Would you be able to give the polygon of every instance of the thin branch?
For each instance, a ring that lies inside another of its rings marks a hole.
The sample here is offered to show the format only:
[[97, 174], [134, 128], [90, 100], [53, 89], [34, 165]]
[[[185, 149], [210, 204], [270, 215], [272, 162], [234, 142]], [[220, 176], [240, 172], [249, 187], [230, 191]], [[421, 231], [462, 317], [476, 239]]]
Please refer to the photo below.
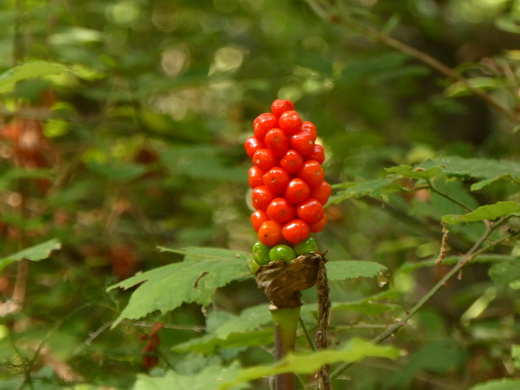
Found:
[[463, 208], [467, 211], [469, 212], [473, 211], [473, 209], [449, 195], [439, 190], [432, 184], [431, 180], [427, 179], [427, 182], [431, 191], [459, 206]]
[[[370, 341], [376, 344], [380, 343], [398, 331], [401, 327], [405, 326], [408, 322], [445, 284], [448, 280], [461, 271], [464, 266], [473, 259], [500, 244], [510, 239], [518, 233], [512, 234], [492, 242], [483, 248], [482, 246], [485, 242], [495, 230], [498, 225], [504, 220], [501, 220], [494, 224], [486, 220], [486, 230], [474, 245], [458, 262], [451, 270], [447, 273], [417, 302], [413, 308], [409, 310], [403, 320], [396, 323]], [[354, 363], [346, 363], [337, 368], [331, 375], [332, 380], [337, 377]]]
[[314, 11], [318, 15], [325, 20], [332, 23], [344, 26], [363, 35], [372, 40], [396, 49], [413, 57], [424, 63], [450, 79], [461, 84], [472, 94], [484, 101], [507, 118], [514, 123], [518, 123], [519, 119], [515, 113], [498, 102], [485, 92], [472, 86], [468, 80], [447, 66], [431, 56], [390, 36], [384, 34], [372, 28], [366, 26], [344, 15], [340, 16], [333, 14], [319, 5], [315, 0], [305, 0]]

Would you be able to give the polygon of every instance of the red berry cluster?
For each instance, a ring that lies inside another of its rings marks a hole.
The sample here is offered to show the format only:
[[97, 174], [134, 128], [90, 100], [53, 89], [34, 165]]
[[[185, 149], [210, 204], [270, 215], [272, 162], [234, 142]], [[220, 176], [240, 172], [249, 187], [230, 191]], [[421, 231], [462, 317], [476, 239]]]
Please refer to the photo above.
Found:
[[271, 113], [263, 113], [254, 120], [254, 136], [248, 138], [244, 144], [247, 154], [252, 158], [253, 166], [248, 170], [249, 186], [253, 188], [252, 201], [255, 210], [251, 216], [251, 221], [260, 241], [265, 245], [270, 247], [278, 244], [284, 239], [294, 245], [308, 238], [312, 232], [318, 232], [323, 229], [327, 221], [323, 208], [331, 192], [331, 187], [324, 179], [324, 172], [321, 165], [325, 159], [323, 146], [316, 144], [317, 130], [313, 123], [301, 119], [290, 100], [276, 99], [271, 106]]
[[144, 334], [140, 336], [140, 340], [147, 343], [143, 349], [142, 354], [142, 364], [144, 368], [149, 370], [155, 367], [159, 362], [159, 357], [158, 348], [160, 344], [160, 339], [158, 334], [159, 330], [163, 328], [163, 323], [156, 322], [153, 326], [150, 334]]

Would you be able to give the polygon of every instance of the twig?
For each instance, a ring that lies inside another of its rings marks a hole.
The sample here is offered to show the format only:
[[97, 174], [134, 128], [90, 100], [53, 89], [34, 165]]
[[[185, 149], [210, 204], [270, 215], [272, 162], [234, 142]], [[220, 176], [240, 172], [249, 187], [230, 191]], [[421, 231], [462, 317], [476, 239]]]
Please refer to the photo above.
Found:
[[458, 82], [464, 86], [469, 92], [487, 103], [514, 123], [518, 123], [519, 119], [515, 113], [502, 105], [485, 92], [472, 86], [467, 79], [436, 59], [429, 55], [390, 36], [384, 34], [372, 28], [366, 26], [350, 18], [343, 16], [334, 15], [323, 8], [314, 0], [306, 0], [310, 7], [322, 18], [327, 21], [335, 24], [342, 25], [350, 29], [358, 32], [372, 40], [381, 43], [398, 50], [411, 56], [426, 64], [440, 73], [446, 76], [453, 81]]
[[[453, 276], [460, 272], [463, 267], [474, 258], [486, 252], [492, 248], [508, 240], [518, 233], [512, 234], [492, 242], [488, 246], [480, 248], [496, 228], [503, 220], [494, 224], [486, 220], [486, 230], [475, 244], [466, 254], [462, 256], [458, 263], [417, 302], [413, 308], [409, 310], [404, 318], [390, 327], [372, 340], [370, 340], [377, 345], [398, 331], [401, 327], [405, 326], [408, 322]], [[354, 363], [346, 363], [337, 368], [331, 375], [331, 380], [337, 377]]]

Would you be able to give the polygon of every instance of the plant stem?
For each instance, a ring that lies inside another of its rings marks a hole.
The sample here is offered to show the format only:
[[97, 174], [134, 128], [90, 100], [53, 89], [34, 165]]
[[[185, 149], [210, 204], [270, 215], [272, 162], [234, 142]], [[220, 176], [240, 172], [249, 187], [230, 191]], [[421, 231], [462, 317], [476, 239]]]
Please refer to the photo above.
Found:
[[[280, 309], [273, 306], [270, 308], [274, 324], [275, 340], [275, 356], [278, 361], [290, 352], [294, 350], [296, 339], [296, 333], [300, 316], [300, 307], [293, 307]], [[276, 376], [275, 380], [276, 390], [295, 390], [296, 376], [292, 373], [284, 373]]]

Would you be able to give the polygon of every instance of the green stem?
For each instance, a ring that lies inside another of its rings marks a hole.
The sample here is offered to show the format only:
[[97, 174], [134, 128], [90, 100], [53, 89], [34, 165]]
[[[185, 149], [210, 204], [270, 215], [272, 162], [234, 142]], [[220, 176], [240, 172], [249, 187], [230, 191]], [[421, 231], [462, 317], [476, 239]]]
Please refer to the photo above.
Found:
[[[275, 339], [275, 356], [277, 360], [279, 360], [286, 356], [288, 353], [294, 350], [296, 339], [296, 333], [300, 316], [300, 307], [282, 308], [281, 310], [275, 307], [270, 309], [274, 323]], [[276, 386], [276, 390], [294, 390], [296, 383], [296, 376], [292, 373], [284, 373], [276, 376], [275, 380]]]

